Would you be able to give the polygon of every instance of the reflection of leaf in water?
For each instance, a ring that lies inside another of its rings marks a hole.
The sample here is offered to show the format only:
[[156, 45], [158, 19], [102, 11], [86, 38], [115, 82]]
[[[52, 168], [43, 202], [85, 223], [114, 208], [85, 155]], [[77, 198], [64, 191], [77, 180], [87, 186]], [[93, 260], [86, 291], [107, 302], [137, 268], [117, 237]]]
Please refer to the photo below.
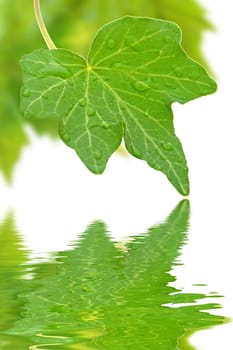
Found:
[[[125, 349], [129, 350], [142, 349], [178, 350], [179, 340], [187, 330], [194, 330], [224, 322], [224, 318], [201, 312], [218, 306], [213, 304], [203, 305], [195, 305], [196, 300], [203, 299], [206, 295], [196, 294], [183, 294], [167, 284], [175, 280], [169, 273], [179, 254], [180, 249], [185, 241], [189, 215], [189, 201], [182, 201], [164, 223], [148, 230], [148, 233], [134, 238], [124, 249], [120, 249], [109, 238], [104, 223], [98, 222], [91, 225], [76, 244], [73, 250], [59, 253], [53, 266], [53, 272], [43, 277], [43, 264], [37, 266], [34, 283], [39, 287], [33, 291], [24, 296], [25, 312], [8, 334], [32, 337], [34, 343], [48, 346], [54, 344], [61, 345], [62, 349]], [[177, 304], [175, 308], [161, 305], [170, 303]], [[190, 306], [180, 306], [176, 303], [194, 303]], [[38, 349], [35, 345], [32, 349]]]
[[[206, 19], [205, 13], [195, 0], [187, 0], [181, 4], [180, 0], [143, 0], [131, 1], [121, 0], [113, 2], [108, 0], [81, 0], [77, 1], [69, 0], [43, 2], [43, 8], [49, 29], [58, 47], [68, 47], [81, 53], [85, 53], [95, 32], [102, 24], [127, 14], [154, 17], [175, 21], [183, 30], [183, 46], [191, 57], [202, 63], [204, 59], [200, 50], [200, 45], [203, 32], [212, 27]], [[22, 149], [27, 144], [27, 138], [22, 121], [18, 113], [18, 99], [21, 77], [18, 61], [23, 54], [44, 46], [35, 22], [32, 3], [26, 0], [12, 0], [10, 4], [8, 0], [1, 0], [0, 5], [0, 36], [1, 40], [0, 53], [0, 87], [1, 91], [0, 102], [0, 169], [8, 180], [10, 178], [15, 164], [20, 156]], [[57, 135], [57, 124], [56, 120], [34, 122], [32, 126], [39, 134]]]
[[[26, 285], [23, 276], [25, 272], [23, 265], [27, 263], [27, 255], [23, 249], [22, 241], [15, 229], [12, 215], [8, 215], [4, 223], [0, 225], [0, 301], [0, 333], [14, 326], [15, 321], [19, 319], [22, 308], [22, 302], [17, 299], [17, 295], [25, 289]], [[19, 349], [23, 346], [29, 343], [21, 337], [19, 341], [16, 336], [13, 341], [12, 337], [0, 335], [0, 350], [6, 350]]]

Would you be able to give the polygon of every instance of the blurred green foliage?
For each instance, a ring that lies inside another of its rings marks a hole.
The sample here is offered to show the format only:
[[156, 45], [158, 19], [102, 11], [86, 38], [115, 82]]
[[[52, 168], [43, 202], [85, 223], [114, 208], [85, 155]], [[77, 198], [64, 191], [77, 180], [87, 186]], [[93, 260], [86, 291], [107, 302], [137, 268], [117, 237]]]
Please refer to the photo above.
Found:
[[[0, 302], [0, 333], [12, 327], [22, 311], [23, 306], [23, 302], [18, 299], [17, 297], [20, 292], [27, 290], [27, 284], [24, 279], [25, 275], [25, 267], [28, 262], [28, 256], [23, 246], [22, 239], [15, 228], [13, 215], [9, 214], [0, 226]], [[13, 337], [6, 335], [1, 335], [0, 340], [0, 350], [12, 350], [12, 342], [9, 340]], [[13, 349], [27, 349], [28, 342], [23, 338], [15, 337]]]
[[[201, 51], [201, 44], [204, 31], [213, 28], [206, 18], [206, 14], [202, 7], [194, 0], [183, 1], [179, 0], [88, 0], [51, 0], [42, 2], [42, 10], [44, 18], [53, 39], [58, 47], [65, 47], [86, 55], [91, 39], [101, 25], [109, 21], [125, 15], [133, 15], [154, 17], [173, 21], [180, 25], [183, 31], [183, 46], [190, 56], [201, 63], [206, 64]], [[24, 0], [0, 0], [0, 87], [1, 91], [0, 98], [0, 170], [9, 181], [11, 178], [14, 166], [19, 158], [23, 148], [28, 142], [24, 124], [19, 113], [19, 93], [21, 82], [21, 73], [19, 67], [19, 60], [21, 56], [35, 49], [45, 46], [41, 37], [34, 17], [32, 1]], [[32, 126], [37, 133], [57, 136], [57, 120], [47, 121], [33, 122]]]

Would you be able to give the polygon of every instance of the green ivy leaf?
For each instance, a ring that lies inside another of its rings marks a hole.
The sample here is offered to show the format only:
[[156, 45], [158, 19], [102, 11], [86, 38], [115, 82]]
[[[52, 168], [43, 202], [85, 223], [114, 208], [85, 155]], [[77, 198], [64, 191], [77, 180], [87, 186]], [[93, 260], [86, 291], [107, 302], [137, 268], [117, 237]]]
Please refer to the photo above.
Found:
[[[127, 15], [152, 17], [172, 21], [178, 24], [182, 30], [182, 46], [191, 57], [202, 64], [206, 64], [206, 60], [201, 51], [201, 45], [204, 32], [213, 28], [207, 17], [206, 12], [196, 0], [188, 0], [184, 1], [176, 0], [138, 0], [133, 2], [124, 0], [113, 1], [105, 0], [84, 0], [80, 1], [66, 0], [43, 2], [43, 11], [46, 15], [46, 23], [52, 36], [56, 41], [58, 47], [67, 47], [82, 54], [86, 54], [91, 39], [100, 26], [108, 22]], [[8, 0], [0, 0], [0, 31], [1, 35], [0, 56], [0, 87], [1, 91], [0, 104], [0, 170], [7, 180], [11, 180], [15, 166], [27, 142], [27, 136], [23, 121], [18, 113], [18, 94], [21, 75], [18, 65], [19, 58], [24, 54], [43, 45], [43, 40], [37, 28], [33, 13], [33, 7], [28, 0], [11, 0], [11, 7]], [[39, 135], [46, 134], [54, 137], [57, 133], [55, 119], [50, 119], [50, 122], [44, 120], [30, 121], [30, 125]], [[12, 30], [16, 22], [18, 30]]]
[[108, 24], [100, 29], [91, 46], [87, 61], [73, 52], [64, 49], [54, 50], [38, 50], [23, 57], [21, 62], [24, 75], [24, 84], [21, 97], [21, 108], [26, 118], [31, 119], [40, 119], [60, 116], [60, 135], [64, 142], [75, 150], [86, 165], [91, 171], [98, 174], [103, 172], [110, 156], [118, 147], [124, 137], [126, 147], [131, 154], [146, 161], [152, 168], [162, 171], [181, 194], [185, 195], [189, 194], [189, 186], [187, 164], [180, 142], [174, 132], [173, 119], [171, 104], [176, 101], [182, 103], [216, 91], [216, 84], [207, 74], [203, 67], [193, 61], [185, 54], [180, 45], [181, 39], [181, 33], [179, 28], [176, 24], [166, 21], [135, 17], [125, 17]]

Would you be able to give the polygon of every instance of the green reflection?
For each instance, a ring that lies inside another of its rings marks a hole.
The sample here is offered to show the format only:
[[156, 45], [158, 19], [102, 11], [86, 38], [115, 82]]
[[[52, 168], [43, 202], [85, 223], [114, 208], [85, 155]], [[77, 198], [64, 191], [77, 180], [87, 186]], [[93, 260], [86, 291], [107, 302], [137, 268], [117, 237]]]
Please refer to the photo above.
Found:
[[[18, 320], [23, 308], [23, 302], [18, 299], [18, 295], [24, 291], [26, 291], [28, 286], [26, 280], [24, 279], [26, 270], [26, 265], [28, 261], [27, 253], [23, 248], [23, 243], [14, 226], [14, 220], [12, 214], [9, 214], [2, 225], [0, 223], [0, 334], [14, 326], [16, 320]], [[0, 335], [0, 350], [27, 349], [30, 344], [29, 339], [24, 339], [24, 337], [15, 337], [13, 341], [11, 336], [4, 335]]]
[[[183, 47], [193, 59], [205, 64], [205, 60], [201, 51], [202, 34], [213, 26], [208, 22], [204, 9], [194, 0], [137, 0], [131, 1], [125, 0], [51, 0], [42, 2], [43, 13], [50, 33], [58, 47], [65, 47], [85, 55], [92, 38], [101, 25], [114, 19], [127, 15], [148, 16], [173, 21], [179, 24], [183, 31]], [[31, 51], [45, 46], [38, 29], [34, 17], [32, 1], [24, 0], [0, 0], [0, 92], [0, 170], [9, 181], [11, 179], [14, 166], [18, 160], [24, 147], [29, 142], [25, 131], [24, 122], [19, 113], [19, 93], [22, 79], [19, 64], [19, 60], [21, 56]], [[34, 121], [32, 126], [37, 133], [57, 136], [57, 119]]]
[[[51, 264], [42, 263], [34, 265], [34, 277], [30, 282], [30, 288], [25, 292], [25, 287], [18, 291], [18, 301], [24, 305], [23, 310], [20, 315], [15, 315], [18, 319], [13, 326], [3, 328], [5, 336], [11, 337], [11, 349], [15, 348], [15, 340], [21, 337], [31, 345], [24, 349], [44, 349], [111, 350], [157, 349], [162, 350], [192, 350], [187, 341], [187, 334], [201, 328], [215, 325], [225, 322], [223, 317], [211, 315], [200, 311], [216, 308], [215, 304], [198, 305], [194, 302], [205, 298], [204, 294], [185, 294], [168, 285], [176, 279], [169, 273], [173, 265], [179, 263], [177, 259], [181, 248], [186, 240], [189, 216], [189, 203], [186, 199], [180, 203], [170, 215], [165, 222], [155, 227], [150, 228], [147, 233], [135, 237], [126, 245], [121, 245], [113, 242], [108, 234], [104, 223], [96, 222], [90, 225], [78, 241], [74, 243], [73, 249], [58, 253]], [[180, 303], [193, 303], [193, 305], [179, 306]], [[3, 293], [9, 293], [7, 288]], [[177, 306], [173, 309], [170, 304]]]

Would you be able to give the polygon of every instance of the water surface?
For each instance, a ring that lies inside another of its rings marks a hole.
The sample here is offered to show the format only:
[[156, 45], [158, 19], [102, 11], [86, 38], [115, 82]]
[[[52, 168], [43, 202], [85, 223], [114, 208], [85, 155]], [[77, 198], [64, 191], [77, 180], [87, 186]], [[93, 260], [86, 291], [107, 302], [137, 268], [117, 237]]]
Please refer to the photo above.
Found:
[[[14, 226], [13, 217], [9, 216], [0, 227], [0, 291], [1, 301], [0, 346], [1, 350], [69, 349], [86, 350], [156, 350], [195, 350], [188, 342], [188, 336], [197, 330], [224, 323], [224, 317], [208, 314], [208, 310], [220, 307], [217, 304], [203, 303], [207, 295], [201, 294], [184, 293], [169, 285], [176, 280], [170, 273], [173, 266], [181, 263], [178, 259], [183, 245], [187, 242], [189, 218], [189, 201], [182, 201], [162, 224], [149, 228], [147, 232], [132, 238], [128, 244], [113, 242], [104, 222], [98, 221], [89, 225], [86, 230], [72, 245], [72, 249], [54, 254], [48, 261], [31, 262], [27, 253]], [[202, 305], [197, 302], [202, 301]]]

